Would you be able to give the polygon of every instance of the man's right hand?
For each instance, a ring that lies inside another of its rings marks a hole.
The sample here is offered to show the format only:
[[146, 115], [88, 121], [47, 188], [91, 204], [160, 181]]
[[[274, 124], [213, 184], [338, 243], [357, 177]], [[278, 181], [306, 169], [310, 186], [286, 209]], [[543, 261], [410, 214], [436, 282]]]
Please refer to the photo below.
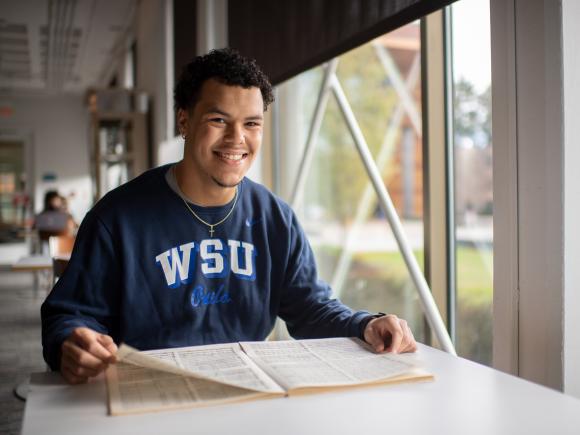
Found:
[[117, 347], [113, 340], [110, 336], [100, 333], [85, 327], [79, 327], [74, 329], [70, 336], [63, 343], [61, 349], [61, 358], [60, 371], [65, 380], [71, 384], [78, 384], [87, 382], [88, 378], [96, 376], [107, 368], [109, 364], [116, 362]]

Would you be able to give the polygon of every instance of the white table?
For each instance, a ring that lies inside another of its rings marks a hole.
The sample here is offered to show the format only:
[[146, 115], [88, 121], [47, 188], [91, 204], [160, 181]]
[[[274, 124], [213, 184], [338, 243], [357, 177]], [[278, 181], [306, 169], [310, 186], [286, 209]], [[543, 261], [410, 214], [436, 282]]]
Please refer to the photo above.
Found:
[[41, 281], [43, 279], [47, 294], [52, 287], [53, 282], [52, 275], [53, 262], [51, 257], [49, 255], [35, 254], [20, 257], [16, 262], [11, 265], [11, 271], [18, 272], [30, 272], [34, 273], [34, 285], [33, 285], [35, 296], [38, 295], [41, 285]]
[[35, 254], [31, 255], [20, 257], [16, 262], [12, 264], [12, 270], [15, 271], [25, 272], [46, 271], [52, 271], [52, 259], [49, 255]]
[[23, 424], [22, 435], [45, 434], [108, 434], [224, 434], [239, 435], [246, 434], [293, 435], [316, 434], [320, 435], [413, 434], [527, 434], [580, 434], [580, 400], [422, 345], [415, 358], [421, 359], [428, 370], [435, 374], [436, 380], [432, 382], [361, 388], [353, 390], [264, 400], [212, 407], [138, 415], [113, 417], [107, 416], [105, 384], [103, 378], [82, 386], [66, 386], [57, 373], [41, 373], [33, 376]]

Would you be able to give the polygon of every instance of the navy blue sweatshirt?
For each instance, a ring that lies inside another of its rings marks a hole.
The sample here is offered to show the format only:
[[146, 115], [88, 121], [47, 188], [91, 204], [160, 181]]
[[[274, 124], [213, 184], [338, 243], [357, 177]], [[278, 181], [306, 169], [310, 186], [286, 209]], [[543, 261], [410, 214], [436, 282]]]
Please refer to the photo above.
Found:
[[[277, 316], [285, 320], [292, 337], [313, 338], [337, 336], [359, 336], [369, 314], [363, 311], [354, 312], [332, 297], [329, 286], [318, 279], [314, 256], [303, 231], [290, 207], [262, 186], [246, 178], [238, 185], [238, 197], [233, 212], [226, 221], [216, 227], [212, 238], [208, 228], [194, 217], [178, 194], [171, 189], [164, 177], [169, 165], [149, 171], [106, 195], [86, 216], [79, 230], [69, 265], [42, 306], [42, 334], [44, 358], [52, 369], [59, 369], [61, 344], [75, 327], [84, 326], [112, 336], [116, 343], [124, 342], [141, 350], [240, 341], [264, 340], [271, 331]], [[225, 216], [233, 205], [233, 201], [221, 207], [200, 207], [188, 204], [206, 222], [217, 222]]]

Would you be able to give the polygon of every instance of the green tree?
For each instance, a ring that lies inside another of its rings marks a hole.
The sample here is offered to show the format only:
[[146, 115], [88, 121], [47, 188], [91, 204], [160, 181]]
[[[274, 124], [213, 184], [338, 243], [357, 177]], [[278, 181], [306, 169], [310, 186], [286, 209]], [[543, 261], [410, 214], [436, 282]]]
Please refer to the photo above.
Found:
[[454, 127], [456, 140], [460, 143], [463, 138], [470, 138], [476, 146], [485, 147], [491, 145], [491, 87], [489, 87], [479, 95], [473, 84], [462, 77], [454, 86]]

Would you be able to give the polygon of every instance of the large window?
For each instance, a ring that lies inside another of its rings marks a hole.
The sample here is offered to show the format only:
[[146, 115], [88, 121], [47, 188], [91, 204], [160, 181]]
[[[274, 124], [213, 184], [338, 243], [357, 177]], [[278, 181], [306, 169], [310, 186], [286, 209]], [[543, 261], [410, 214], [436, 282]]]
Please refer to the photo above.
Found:
[[[491, 365], [492, 323], [492, 215], [493, 205], [492, 182], [489, 20], [489, 0], [461, 0], [444, 13], [439, 12], [426, 19], [423, 27], [416, 22], [384, 35], [340, 56], [326, 64], [305, 72], [279, 86], [276, 110], [279, 194], [290, 202], [299, 215], [317, 257], [321, 278], [330, 283], [337, 297], [353, 308], [396, 313], [408, 320], [420, 342], [430, 343], [433, 336], [426, 324], [417, 291], [358, 151], [361, 144], [367, 146], [400, 220], [410, 248], [422, 267], [425, 258], [435, 297], [454, 338], [457, 352], [462, 356]], [[429, 138], [423, 138], [422, 120], [427, 120]], [[425, 59], [421, 59], [421, 40], [425, 43]], [[353, 118], [345, 114], [345, 103], [352, 110]]]
[[[361, 160], [347, 122], [332, 91], [327, 91], [327, 99], [320, 98], [321, 88], [333, 72], [328, 69], [336, 67], [335, 79], [347, 99], [401, 220], [412, 249], [421, 264], [423, 257], [423, 206], [420, 55], [420, 25], [412, 23], [344, 54], [331, 64], [312, 69], [281, 85], [278, 90], [281, 101], [280, 147], [284, 153], [283, 163], [285, 174], [281, 193], [292, 202], [301, 219], [316, 255], [321, 277], [331, 284], [336, 296], [355, 309], [394, 312], [408, 320], [418, 338], [424, 341], [426, 332], [417, 294], [395, 240]], [[311, 155], [301, 167], [301, 153], [296, 152], [308, 142], [312, 148]], [[299, 191], [295, 191], [296, 181], [301, 173], [305, 181], [299, 184]], [[320, 129], [315, 128], [317, 116], [321, 119]]]

